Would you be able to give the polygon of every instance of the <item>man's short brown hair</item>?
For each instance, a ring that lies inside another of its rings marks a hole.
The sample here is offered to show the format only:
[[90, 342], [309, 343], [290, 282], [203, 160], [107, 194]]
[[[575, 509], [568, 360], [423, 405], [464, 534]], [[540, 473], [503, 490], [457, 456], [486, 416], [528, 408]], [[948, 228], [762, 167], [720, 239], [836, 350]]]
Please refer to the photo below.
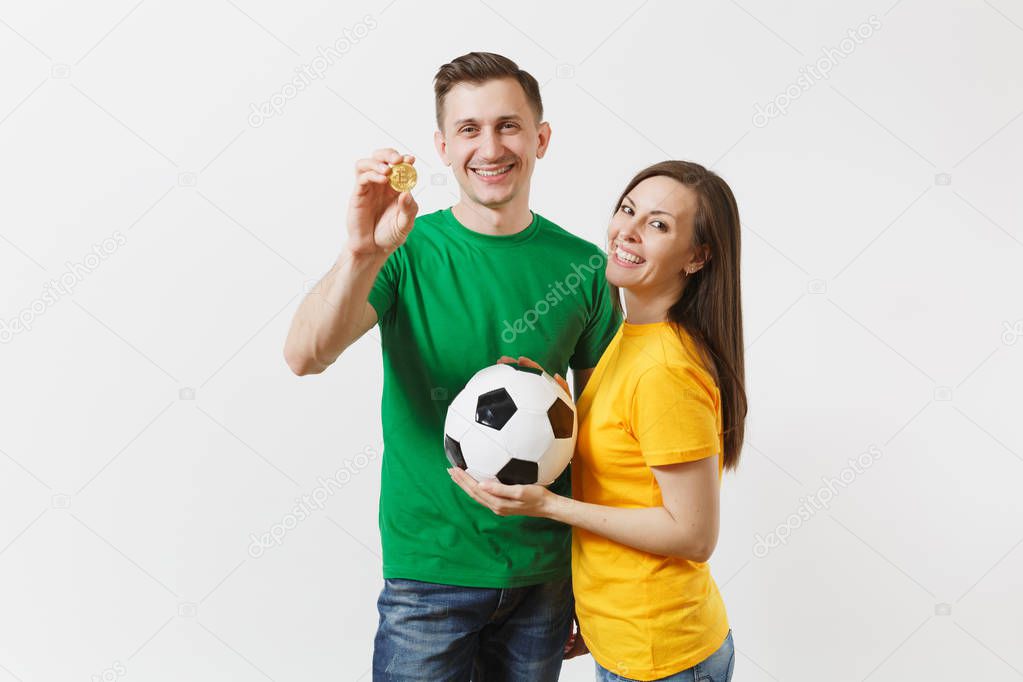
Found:
[[491, 80], [503, 78], [513, 78], [520, 84], [535, 114], [537, 122], [542, 121], [543, 109], [538, 81], [530, 74], [519, 68], [515, 62], [499, 54], [486, 52], [471, 52], [456, 58], [440, 67], [434, 79], [435, 100], [438, 129], [443, 131], [443, 105], [446, 95], [455, 85], [465, 82], [480, 84]]

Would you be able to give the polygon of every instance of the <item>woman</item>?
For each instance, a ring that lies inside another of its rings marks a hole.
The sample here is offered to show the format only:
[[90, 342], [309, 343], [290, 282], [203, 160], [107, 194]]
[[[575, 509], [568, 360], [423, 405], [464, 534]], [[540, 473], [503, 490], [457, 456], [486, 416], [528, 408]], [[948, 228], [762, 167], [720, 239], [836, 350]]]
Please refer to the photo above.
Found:
[[[736, 468], [743, 439], [746, 408], [739, 271], [740, 229], [735, 198], [725, 181], [698, 164], [668, 160], [638, 172], [622, 193], [609, 226], [607, 276], [618, 309], [623, 290], [627, 315], [576, 403], [580, 425], [572, 472], [574, 499], [562, 497], [539, 485], [503, 485], [493, 480], [478, 483], [461, 469], [449, 469], [453, 479], [474, 499], [500, 515], [516, 514], [551, 518], [573, 526], [573, 579], [579, 632], [597, 664], [597, 680], [731, 680], [735, 652], [724, 604], [706, 563], [718, 542], [719, 490], [723, 470]], [[527, 358], [519, 358], [519, 364], [538, 366]]]

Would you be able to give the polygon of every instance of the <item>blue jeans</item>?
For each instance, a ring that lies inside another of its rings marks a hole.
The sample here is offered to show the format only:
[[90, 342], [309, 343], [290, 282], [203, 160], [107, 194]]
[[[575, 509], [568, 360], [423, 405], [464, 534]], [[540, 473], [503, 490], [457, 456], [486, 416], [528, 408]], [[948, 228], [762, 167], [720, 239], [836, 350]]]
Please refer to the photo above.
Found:
[[[734, 649], [732, 633], [730, 629], [724, 641], [717, 650], [704, 660], [694, 666], [658, 680], [656, 682], [731, 682], [734, 664]], [[596, 663], [597, 672], [596, 676], [597, 682], [635, 682], [628, 678], [619, 676]]]
[[452, 586], [404, 579], [387, 579], [378, 600], [380, 619], [374, 643], [373, 678], [375, 682], [404, 682], [418, 680], [433, 682], [463, 682], [471, 680], [482, 682], [554, 682], [559, 676], [563, 658], [563, 647], [570, 633], [574, 606], [570, 579], [564, 579], [526, 587], [501, 589]]

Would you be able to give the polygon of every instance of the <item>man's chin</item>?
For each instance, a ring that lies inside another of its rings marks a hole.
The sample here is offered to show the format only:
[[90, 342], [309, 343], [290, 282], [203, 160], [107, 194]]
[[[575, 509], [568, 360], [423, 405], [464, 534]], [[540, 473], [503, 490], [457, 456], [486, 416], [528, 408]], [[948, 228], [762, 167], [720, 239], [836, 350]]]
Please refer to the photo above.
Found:
[[477, 198], [478, 203], [486, 208], [495, 209], [501, 208], [511, 203], [514, 197], [514, 193], [508, 193], [502, 196], [485, 196]]
[[509, 204], [514, 199], [517, 194], [514, 188], [509, 188], [498, 191], [493, 190], [489, 191], [478, 191], [479, 188], [473, 187], [472, 190], [466, 193], [476, 204], [491, 209], [498, 209]]

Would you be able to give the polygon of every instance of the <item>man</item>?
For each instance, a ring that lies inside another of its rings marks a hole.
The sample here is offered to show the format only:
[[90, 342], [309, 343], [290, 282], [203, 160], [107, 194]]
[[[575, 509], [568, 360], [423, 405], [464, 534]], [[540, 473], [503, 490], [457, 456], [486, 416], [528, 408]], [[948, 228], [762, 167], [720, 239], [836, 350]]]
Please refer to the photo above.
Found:
[[[620, 322], [604, 278], [604, 252], [562, 229], [528, 209], [533, 166], [547, 151], [550, 137], [536, 80], [509, 59], [492, 53], [469, 53], [441, 67], [435, 78], [437, 121], [435, 148], [460, 185], [460, 200], [451, 208], [416, 218], [418, 207], [408, 192], [398, 193], [389, 186], [390, 165], [415, 159], [385, 148], [356, 163], [356, 185], [348, 213], [348, 241], [337, 263], [299, 307], [284, 349], [288, 365], [299, 375], [322, 372], [373, 325], [380, 324], [384, 369], [382, 417], [385, 444], [379, 513], [385, 584], [378, 602], [380, 619], [374, 647], [374, 680], [518, 680], [533, 682], [558, 679], [573, 612], [570, 578], [570, 528], [542, 519], [496, 516], [464, 495], [447, 475], [442, 428], [450, 401], [475, 372], [505, 355], [532, 358], [553, 374], [572, 367], [577, 397]], [[570, 494], [567, 471], [550, 488], [560, 494]]]

